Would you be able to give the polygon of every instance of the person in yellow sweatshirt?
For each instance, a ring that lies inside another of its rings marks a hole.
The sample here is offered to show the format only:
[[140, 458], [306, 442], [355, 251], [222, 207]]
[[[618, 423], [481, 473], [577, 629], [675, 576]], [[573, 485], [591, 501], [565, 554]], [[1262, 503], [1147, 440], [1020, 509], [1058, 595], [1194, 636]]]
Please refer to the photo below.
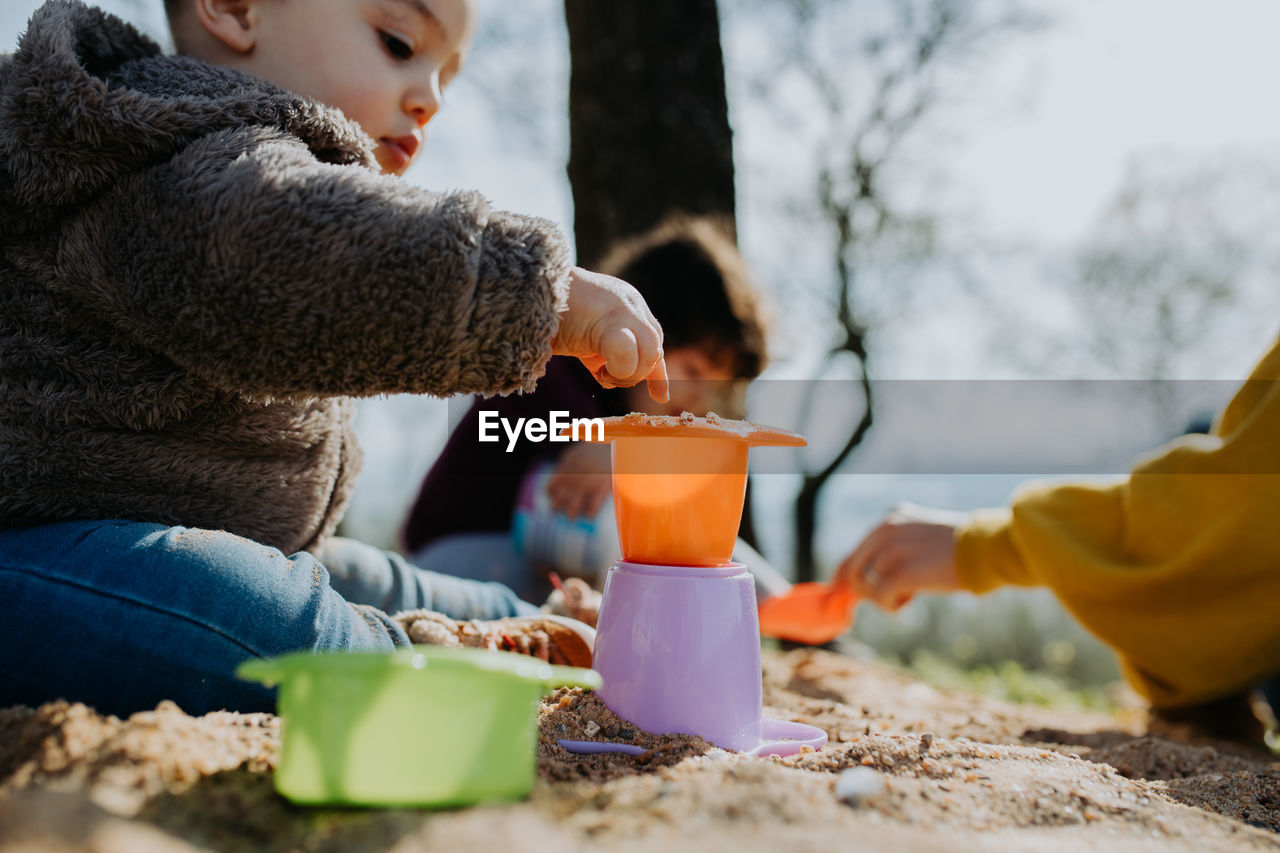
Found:
[[1237, 712], [1249, 690], [1280, 676], [1280, 342], [1279, 338], [1214, 422], [1208, 435], [1184, 435], [1139, 460], [1124, 480], [1108, 483], [1028, 483], [1015, 494], [1010, 507], [959, 514], [905, 505], [894, 511], [855, 548], [838, 568], [835, 582], [891, 611], [903, 606], [916, 592], [965, 590], [980, 594], [1004, 585], [1047, 587], [1088, 630], [1115, 650], [1127, 681], [1150, 702], [1157, 716], [1203, 723], [1213, 733], [1245, 735]]

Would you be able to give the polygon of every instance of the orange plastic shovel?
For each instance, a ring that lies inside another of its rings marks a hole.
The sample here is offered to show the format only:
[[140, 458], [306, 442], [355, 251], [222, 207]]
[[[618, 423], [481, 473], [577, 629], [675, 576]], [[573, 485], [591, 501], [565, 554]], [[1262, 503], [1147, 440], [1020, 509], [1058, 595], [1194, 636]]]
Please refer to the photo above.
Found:
[[784, 640], [811, 645], [821, 645], [831, 641], [849, 629], [853, 620], [853, 609], [857, 602], [857, 596], [846, 587], [836, 587], [823, 583], [796, 583], [784, 594], [764, 599], [758, 606], [760, 634]]

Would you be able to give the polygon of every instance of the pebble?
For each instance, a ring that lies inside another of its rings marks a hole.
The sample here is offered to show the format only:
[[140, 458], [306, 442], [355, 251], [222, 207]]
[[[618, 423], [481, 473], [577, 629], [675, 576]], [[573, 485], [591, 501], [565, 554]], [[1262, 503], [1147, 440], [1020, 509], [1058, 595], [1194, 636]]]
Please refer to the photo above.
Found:
[[854, 767], [845, 770], [837, 777], [835, 788], [836, 798], [848, 804], [856, 806], [883, 793], [886, 788], [885, 782], [878, 772], [868, 767]]

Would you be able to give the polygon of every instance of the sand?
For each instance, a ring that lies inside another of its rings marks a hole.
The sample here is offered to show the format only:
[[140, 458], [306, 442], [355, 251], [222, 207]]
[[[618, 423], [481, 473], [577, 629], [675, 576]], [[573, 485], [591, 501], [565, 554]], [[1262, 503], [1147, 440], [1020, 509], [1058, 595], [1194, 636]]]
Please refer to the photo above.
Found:
[[[1270, 850], [1280, 850], [1280, 764], [1264, 753], [1145, 728], [1143, 715], [1056, 711], [937, 690], [879, 665], [813, 650], [765, 655], [765, 704], [769, 715], [822, 726], [832, 738], [825, 749], [784, 759], [750, 759], [687, 736], [655, 736], [618, 719], [588, 692], [564, 689], [546, 698], [540, 710], [539, 777], [531, 798], [521, 803], [439, 811], [408, 809], [318, 809], [293, 806], [273, 792], [270, 773], [278, 757], [279, 720], [271, 715], [212, 714], [194, 719], [169, 703], [121, 721], [66, 702], [0, 711], [0, 851], [322, 851], [531, 850], [535, 851], [822, 850], [858, 847], [901, 850]], [[642, 755], [574, 756], [556, 745], [556, 738], [628, 740], [646, 749]], [[856, 768], [863, 795], [844, 802], [835, 795], [839, 774]]]

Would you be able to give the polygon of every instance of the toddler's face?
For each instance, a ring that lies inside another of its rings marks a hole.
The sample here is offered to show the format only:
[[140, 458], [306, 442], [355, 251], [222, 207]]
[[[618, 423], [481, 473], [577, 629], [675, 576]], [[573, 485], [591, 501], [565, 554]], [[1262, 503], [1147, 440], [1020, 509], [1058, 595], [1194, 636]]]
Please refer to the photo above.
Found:
[[385, 173], [402, 174], [418, 155], [424, 140], [424, 127], [440, 108], [442, 92], [459, 71], [474, 30], [475, 16], [470, 0], [270, 0], [257, 4], [256, 38], [253, 50], [243, 59], [243, 69], [298, 94], [309, 96], [343, 111], [377, 141], [376, 156]]

